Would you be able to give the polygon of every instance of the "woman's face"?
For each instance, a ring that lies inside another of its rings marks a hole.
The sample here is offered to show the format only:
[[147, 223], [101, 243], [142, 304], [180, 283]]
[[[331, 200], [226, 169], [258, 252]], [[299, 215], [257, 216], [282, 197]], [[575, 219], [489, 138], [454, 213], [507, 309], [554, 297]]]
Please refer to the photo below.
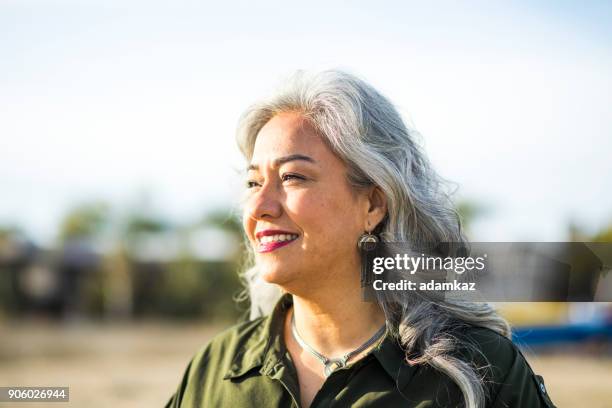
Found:
[[314, 288], [319, 284], [327, 286], [335, 280], [339, 282], [346, 278], [354, 279], [359, 272], [359, 261], [357, 249], [357, 240], [367, 226], [368, 210], [370, 206], [367, 192], [357, 192], [351, 189], [346, 178], [347, 170], [344, 163], [336, 157], [310, 125], [299, 113], [282, 113], [273, 117], [260, 131], [257, 137], [247, 177], [247, 196], [244, 218], [244, 229], [255, 250], [258, 265], [262, 268], [262, 279], [290, 290], [307, 287]]

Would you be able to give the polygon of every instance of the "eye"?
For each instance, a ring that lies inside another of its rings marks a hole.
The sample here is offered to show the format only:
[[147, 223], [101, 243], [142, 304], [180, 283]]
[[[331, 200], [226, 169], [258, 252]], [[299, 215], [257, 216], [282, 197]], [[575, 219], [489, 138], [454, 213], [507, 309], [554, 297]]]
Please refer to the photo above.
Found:
[[281, 176], [283, 181], [292, 180], [292, 179], [297, 180], [305, 180], [305, 177], [295, 174], [290, 173], [286, 173]]
[[246, 188], [249, 189], [259, 186], [259, 182], [258, 184], [257, 182], [252, 180], [248, 180], [246, 183]]

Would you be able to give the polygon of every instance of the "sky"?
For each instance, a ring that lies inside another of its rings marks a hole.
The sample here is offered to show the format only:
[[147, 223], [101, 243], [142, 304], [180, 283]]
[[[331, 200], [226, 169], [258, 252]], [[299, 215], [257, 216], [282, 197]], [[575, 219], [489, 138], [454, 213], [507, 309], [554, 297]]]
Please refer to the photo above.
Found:
[[123, 208], [146, 196], [159, 213], [178, 222], [190, 222], [211, 208], [237, 208], [244, 181], [240, 172], [245, 166], [234, 139], [237, 120], [244, 109], [297, 69], [342, 68], [363, 77], [389, 97], [414, 129], [438, 173], [458, 186], [457, 198], [470, 200], [488, 209], [473, 225], [473, 239], [485, 241], [553, 241], [566, 239], [570, 220], [592, 233], [612, 222], [612, 51], [612, 4], [604, 2], [484, 2], [345, 2], [313, 1], [290, 4], [286, 2], [104, 1], [64, 1], [0, 0], [0, 226], [20, 226], [35, 240], [52, 243], [61, 216], [75, 204], [101, 199]]

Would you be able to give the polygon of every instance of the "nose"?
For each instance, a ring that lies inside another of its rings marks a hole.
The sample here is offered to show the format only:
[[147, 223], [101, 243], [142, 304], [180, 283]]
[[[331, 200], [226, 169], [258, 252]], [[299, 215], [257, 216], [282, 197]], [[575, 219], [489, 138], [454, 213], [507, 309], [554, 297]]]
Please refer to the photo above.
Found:
[[248, 201], [247, 210], [249, 217], [255, 220], [260, 220], [280, 217], [282, 213], [282, 206], [279, 200], [278, 194], [270, 183], [265, 183], [260, 189], [252, 194]]

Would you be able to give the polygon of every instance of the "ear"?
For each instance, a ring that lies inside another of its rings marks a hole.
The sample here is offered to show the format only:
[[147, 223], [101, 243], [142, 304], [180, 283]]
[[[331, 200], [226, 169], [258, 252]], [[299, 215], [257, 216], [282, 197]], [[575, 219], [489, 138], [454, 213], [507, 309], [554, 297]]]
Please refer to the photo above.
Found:
[[387, 198], [383, 191], [377, 186], [373, 186], [369, 188], [368, 195], [368, 199], [369, 207], [366, 216], [364, 228], [365, 230], [370, 231], [374, 230], [384, 218], [387, 213]]

